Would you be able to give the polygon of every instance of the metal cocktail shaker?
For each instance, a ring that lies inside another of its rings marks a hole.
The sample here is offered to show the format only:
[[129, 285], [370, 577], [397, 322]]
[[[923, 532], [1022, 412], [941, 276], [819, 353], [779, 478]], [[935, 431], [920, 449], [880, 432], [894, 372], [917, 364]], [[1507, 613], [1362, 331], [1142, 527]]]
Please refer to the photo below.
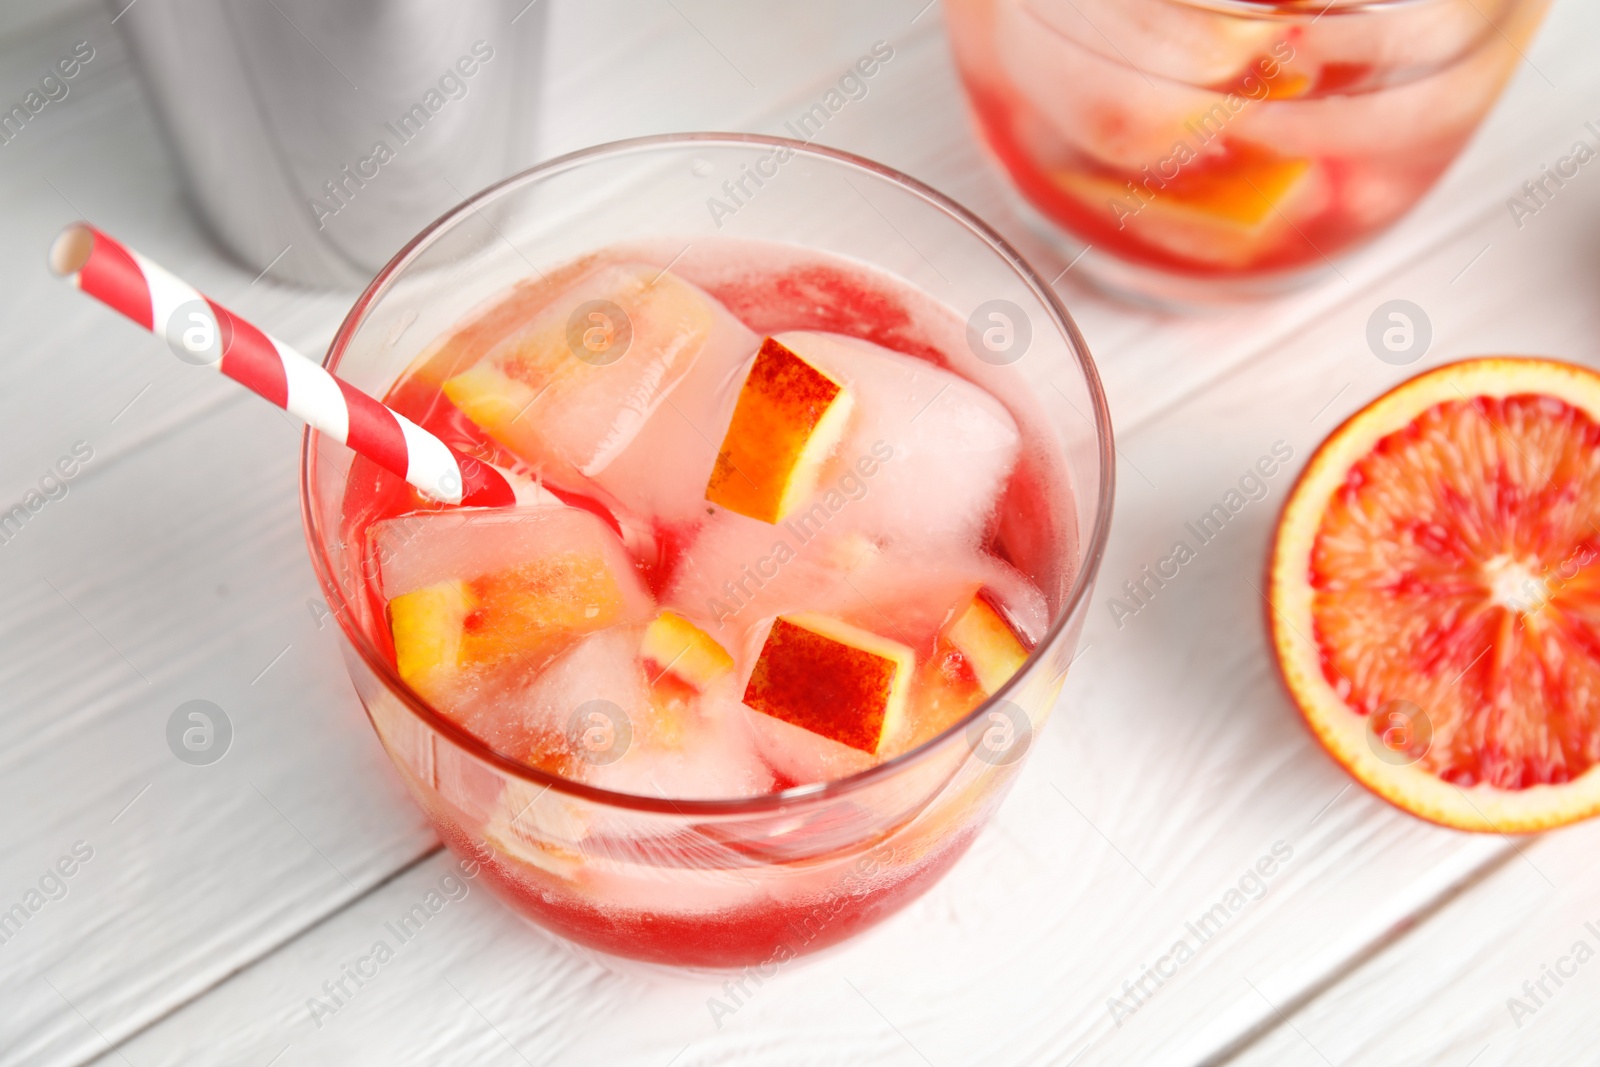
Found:
[[318, 286], [361, 286], [414, 234], [465, 196], [536, 161], [535, 126], [547, 0], [137, 0], [110, 0], [201, 213], [216, 237], [246, 264], [285, 280]]

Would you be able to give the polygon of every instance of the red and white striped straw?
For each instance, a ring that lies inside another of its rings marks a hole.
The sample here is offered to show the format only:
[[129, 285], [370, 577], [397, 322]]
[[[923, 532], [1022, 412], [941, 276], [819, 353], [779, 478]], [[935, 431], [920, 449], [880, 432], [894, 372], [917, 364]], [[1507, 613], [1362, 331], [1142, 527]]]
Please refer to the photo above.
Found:
[[184, 361], [211, 366], [330, 437], [389, 470], [434, 499], [452, 504], [494, 507], [514, 504], [514, 489], [498, 470], [458, 451], [373, 398], [342, 381], [315, 362], [238, 317], [154, 263], [86, 223], [70, 224], [51, 245], [50, 268], [76, 287], [154, 333], [165, 337]]

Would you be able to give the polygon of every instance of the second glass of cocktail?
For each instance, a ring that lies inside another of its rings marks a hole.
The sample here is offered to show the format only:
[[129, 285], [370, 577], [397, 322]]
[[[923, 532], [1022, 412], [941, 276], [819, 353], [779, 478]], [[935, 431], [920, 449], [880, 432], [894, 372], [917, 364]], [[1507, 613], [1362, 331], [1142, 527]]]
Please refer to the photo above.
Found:
[[1085, 254], [1083, 270], [1118, 289], [1182, 302], [1268, 293], [1316, 275], [1335, 259], [1394, 222], [1426, 192], [1461, 149], [1499, 94], [1544, 14], [1548, 0], [952, 0], [946, 5], [951, 40], [980, 134], [1047, 233], [1066, 237], [1069, 255]]
[[455, 447], [501, 468], [521, 486], [516, 508], [441, 508], [371, 462], [306, 440], [304, 486], [308, 541], [319, 578], [341, 624], [351, 674], [381, 741], [440, 834], [519, 913], [577, 942], [622, 956], [692, 966], [766, 966], [834, 943], [882, 919], [928, 888], [963, 852], [1002, 796], [1062, 686], [1109, 525], [1112, 450], [1105, 403], [1083, 342], [1050, 291], [992, 231], [940, 195], [878, 165], [794, 142], [726, 135], [688, 135], [619, 143], [556, 160], [480, 194], [421, 234], [369, 287], [334, 340], [328, 366]]

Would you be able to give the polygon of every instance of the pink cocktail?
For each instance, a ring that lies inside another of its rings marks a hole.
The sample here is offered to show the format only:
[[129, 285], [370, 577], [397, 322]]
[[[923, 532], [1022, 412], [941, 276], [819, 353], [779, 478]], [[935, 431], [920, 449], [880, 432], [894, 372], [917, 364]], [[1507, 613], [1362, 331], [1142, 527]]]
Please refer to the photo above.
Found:
[[[1085, 264], [1116, 283], [1182, 295], [1271, 289], [1287, 275], [1321, 266], [1389, 225], [1415, 203], [1453, 160], [1502, 90], [1544, 13], [1547, 0], [1308, 0], [1272, 3], [1247, 0], [952, 0], [946, 5], [951, 39], [983, 139], [1035, 211], [1096, 253]], [[1168, 274], [1165, 287], [1108, 262], [1106, 258]]]
[[[353, 677], [381, 739], [440, 833], [519, 912], [573, 940], [614, 953], [681, 965], [763, 965], [815, 950], [876, 922], [927, 888], [964, 850], [1003, 792], [1059, 691], [1099, 551], [1110, 487], [1104, 406], [1080, 341], [1048, 292], [986, 229], [937, 195], [862, 161], [782, 142], [705, 136], [624, 143], [555, 162], [481, 195], [426, 232], [373, 284], [335, 341], [331, 365], [449, 444], [504, 470], [523, 486], [517, 508], [441, 508], [371, 462], [307, 451], [307, 531], [321, 580], [342, 624]], [[841, 197], [832, 223], [809, 222], [804, 210], [831, 186], [868, 212], [896, 211], [901, 240], [925, 241], [938, 259], [888, 252]], [[764, 168], [779, 174], [729, 222], [702, 207], [715, 178]], [[606, 207], [570, 208], [601, 188]]]

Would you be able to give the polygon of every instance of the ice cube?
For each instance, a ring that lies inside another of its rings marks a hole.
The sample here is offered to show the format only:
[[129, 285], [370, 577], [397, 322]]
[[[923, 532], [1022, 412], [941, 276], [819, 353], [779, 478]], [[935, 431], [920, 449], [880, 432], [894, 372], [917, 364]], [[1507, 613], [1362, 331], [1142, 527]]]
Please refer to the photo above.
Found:
[[496, 748], [520, 759], [529, 740], [515, 713], [519, 689], [549, 660], [585, 633], [642, 620], [653, 612], [653, 603], [615, 533], [594, 514], [568, 506], [483, 510], [455, 510], [415, 514], [375, 523], [369, 532], [381, 590], [387, 601], [398, 672], [425, 700]]
[[1030, 637], [1043, 631], [1046, 612], [1042, 598], [1022, 574], [972, 544], [956, 543], [918, 545], [912, 542], [880, 543], [848, 527], [828, 528], [806, 540], [784, 527], [763, 531], [741, 516], [723, 514], [709, 521], [683, 548], [661, 600], [703, 629], [733, 655], [738, 673], [747, 674], [760, 648], [756, 633], [765, 619], [800, 611], [825, 612], [871, 628], [886, 616], [894, 622], [890, 636], [919, 648], [927, 645], [951, 604], [980, 585], [992, 586], [1008, 605], [1014, 600]]
[[415, 513], [374, 523], [369, 530], [373, 559], [378, 568], [381, 594], [388, 600], [446, 579], [470, 579], [501, 572], [537, 560], [564, 555], [592, 556], [618, 583], [630, 620], [648, 611], [649, 600], [615, 531], [591, 511], [579, 508], [542, 504], [535, 506], [487, 510], [455, 509]]
[[499, 753], [564, 777], [587, 781], [589, 771], [613, 752], [621, 753], [631, 744], [632, 727], [646, 692], [643, 674], [634, 657], [639, 627], [621, 626], [580, 636], [562, 653], [541, 664], [538, 670], [520, 672], [504, 671], [455, 688], [444, 712]]
[[869, 542], [855, 543], [837, 532], [803, 542], [795, 533], [724, 511], [708, 521], [683, 545], [662, 600], [711, 636], [733, 656], [738, 667], [746, 671], [753, 660], [746, 634], [763, 618], [800, 610], [832, 611], [855, 596], [847, 584], [878, 550]]
[[635, 434], [687, 372], [712, 331], [715, 319], [709, 297], [670, 273], [647, 263], [602, 265], [573, 282], [517, 332], [499, 342], [468, 369], [443, 382], [443, 392], [467, 417], [534, 468], [593, 474], [603, 469]]
[[735, 676], [746, 680], [759, 653], [762, 633], [772, 617], [799, 612], [822, 612], [883, 634], [925, 653], [954, 603], [965, 602], [980, 585], [990, 589], [1031, 640], [1042, 634], [1048, 617], [1043, 597], [1025, 577], [974, 544], [955, 541], [942, 543], [880, 542], [849, 526], [848, 515], [842, 512], [831, 525], [805, 538], [788, 526], [768, 527], [729, 512], [708, 521], [682, 548], [661, 600], [710, 635], [735, 659]]
[[857, 773], [874, 765], [877, 757], [793, 724], [742, 706], [737, 711], [746, 717], [757, 751], [783, 784], [789, 787], [833, 780]]
[[[996, 14], [997, 46], [1011, 83], [1049, 128], [1038, 131], [1025, 124], [1016, 131], [1047, 171], [1075, 162], [1053, 142], [1056, 137], [1107, 167], [1135, 173], [1145, 166], [1156, 167], [1171, 156], [1178, 142], [1193, 145], [1194, 138], [1184, 125], [1222, 102], [1222, 94], [1153, 76], [1146, 76], [1115, 57], [1107, 57], [1056, 33], [1020, 4], [1003, 4]], [[1025, 114], [1017, 114], [1012, 121], [1025, 123]]]
[[1269, 100], [1243, 108], [1228, 129], [1233, 136], [1267, 146], [1282, 154], [1369, 159], [1376, 165], [1399, 171], [1431, 172], [1443, 164], [1491, 106], [1518, 59], [1513, 49], [1483, 48], [1438, 73], [1372, 91], [1297, 99]]
[[[1001, 9], [1024, 12], [1033, 18], [1040, 29], [1131, 67], [1152, 81], [1167, 80], [1195, 86], [1221, 86], [1242, 78], [1254, 61], [1270, 54], [1273, 45], [1286, 34], [1287, 25], [1267, 18], [1247, 18], [1236, 12], [1222, 13], [1168, 0], [1000, 0]], [[1019, 81], [1037, 72], [1029, 68], [1013, 68]]]
[[772, 791], [775, 779], [769, 766], [761, 759], [747, 724], [734, 716], [722, 714], [714, 699], [700, 698], [688, 716], [677, 739], [669, 743], [640, 742], [615, 764], [587, 770], [585, 779], [606, 789], [639, 795], [680, 799], [715, 799], [757, 795]]
[[982, 537], [1018, 456], [1019, 430], [1009, 411], [986, 390], [925, 360], [907, 356], [860, 339], [819, 332], [789, 332], [774, 338], [847, 385], [856, 402], [849, 426], [831, 461], [823, 467], [816, 494], [779, 527], [805, 537], [844, 518], [846, 526], [880, 542], [909, 542], [924, 546], [950, 541], [975, 543]]
[[556, 661], [526, 692], [529, 719], [556, 728], [565, 746], [565, 762], [570, 775], [589, 784], [624, 793], [679, 799], [703, 799], [752, 795], [771, 790], [770, 771], [757, 755], [747, 725], [721, 713], [731, 681], [722, 681], [707, 698], [684, 686], [663, 685], [649, 676], [639, 655], [643, 627], [620, 627], [589, 636]]
[[[1514, 0], [1433, 0], [1427, 3], [1390, 5], [1366, 12], [1340, 13], [1337, 9], [1307, 25], [1295, 43], [1296, 64], [1314, 67], [1331, 64], [1370, 71], [1382, 79], [1412, 77], [1453, 61], [1484, 44], [1500, 44], [1503, 25], [1516, 21], [1508, 18]], [[1516, 25], [1505, 25], [1509, 37], [1518, 37]], [[1522, 9], [1538, 6], [1518, 2]]]
[[628, 510], [670, 523], [693, 523], [705, 517], [704, 489], [715, 464], [723, 429], [728, 423], [747, 367], [762, 341], [719, 303], [706, 296], [712, 310], [712, 327], [700, 352], [674, 390], [643, 423], [636, 435], [605, 468], [594, 475], [594, 480]]

